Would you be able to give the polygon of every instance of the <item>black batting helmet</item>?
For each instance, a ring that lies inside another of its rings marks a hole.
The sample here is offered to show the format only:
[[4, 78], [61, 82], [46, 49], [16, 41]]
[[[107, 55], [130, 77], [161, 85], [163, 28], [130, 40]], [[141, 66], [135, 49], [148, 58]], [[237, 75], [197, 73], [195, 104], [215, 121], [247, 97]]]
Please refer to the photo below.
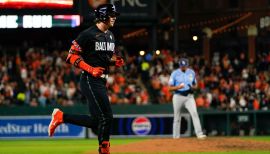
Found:
[[108, 20], [109, 16], [116, 17], [114, 16], [119, 16], [120, 14], [121, 13], [117, 12], [115, 6], [112, 4], [103, 4], [99, 6], [98, 6], [96, 10], [95, 11], [95, 17], [97, 21], [101, 21], [103, 22], [107, 20]]

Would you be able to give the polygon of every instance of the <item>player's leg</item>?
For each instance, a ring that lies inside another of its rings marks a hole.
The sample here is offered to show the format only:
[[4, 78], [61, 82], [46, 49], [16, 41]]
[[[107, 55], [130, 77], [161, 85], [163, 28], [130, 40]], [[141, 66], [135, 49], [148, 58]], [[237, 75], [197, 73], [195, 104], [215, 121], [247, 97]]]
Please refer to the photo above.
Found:
[[89, 88], [88, 83], [86, 76], [86, 74], [85, 74], [81, 76], [81, 79], [80, 84], [82, 93], [86, 98], [88, 102], [89, 108], [89, 110], [91, 114], [91, 116], [87, 115], [77, 115], [65, 113], [58, 109], [54, 109], [53, 113], [52, 114], [52, 118], [48, 128], [48, 133], [50, 137], [54, 135], [54, 132], [55, 130], [60, 124], [65, 123], [69, 123], [75, 125], [82, 126], [94, 129], [97, 129], [98, 125], [98, 113], [96, 110], [97, 108], [95, 104], [91, 103], [93, 100], [92, 96], [89, 92]]
[[97, 118], [92, 117], [87, 115], [76, 115], [63, 113], [62, 111], [56, 108], [53, 112], [52, 115], [51, 121], [48, 128], [48, 133], [50, 137], [54, 135], [54, 132], [57, 127], [61, 124], [64, 123], [68, 123], [80, 126], [89, 127], [87, 128], [97, 129], [98, 123], [98, 122]]
[[193, 127], [194, 125], [195, 132], [198, 138], [200, 138], [200, 137], [204, 138], [207, 136], [203, 135], [203, 134], [201, 126], [200, 121], [198, 114], [195, 100], [193, 96], [189, 96], [188, 99], [188, 100], [185, 104], [186, 109], [188, 110], [191, 116], [193, 123]]
[[72, 124], [86, 127], [90, 128], [95, 129], [98, 127], [98, 117], [99, 113], [97, 110], [98, 107], [97, 107], [95, 103], [93, 103], [94, 101], [93, 95], [90, 92], [90, 91], [87, 78], [88, 74], [82, 74], [81, 77], [80, 82], [80, 86], [81, 92], [85, 97], [87, 101], [89, 108], [90, 116], [88, 115], [77, 115], [64, 113], [63, 118], [65, 123], [69, 123]]
[[182, 97], [182, 96], [174, 94], [173, 97], [172, 101], [173, 103], [174, 118], [173, 121], [173, 138], [180, 138], [180, 134], [181, 122], [181, 108], [183, 104], [184, 100], [185, 101]]
[[63, 117], [63, 121], [66, 123], [70, 123], [71, 124], [85, 127], [89, 128], [96, 129], [98, 125], [98, 119], [93, 117], [93, 116], [86, 115], [82, 115], [68, 114], [64, 113]]
[[[88, 92], [87, 97], [89, 101], [91, 114], [96, 117], [97, 117], [98, 121], [98, 138], [100, 147], [99, 148], [99, 152], [102, 154], [109, 154], [110, 142], [109, 144], [110, 136], [110, 131], [112, 124], [113, 117], [111, 108], [107, 92], [106, 83], [106, 81], [102, 79], [95, 78], [91, 76], [87, 76], [87, 84], [84, 86], [88, 86]], [[91, 108], [92, 105], [92, 110]]]

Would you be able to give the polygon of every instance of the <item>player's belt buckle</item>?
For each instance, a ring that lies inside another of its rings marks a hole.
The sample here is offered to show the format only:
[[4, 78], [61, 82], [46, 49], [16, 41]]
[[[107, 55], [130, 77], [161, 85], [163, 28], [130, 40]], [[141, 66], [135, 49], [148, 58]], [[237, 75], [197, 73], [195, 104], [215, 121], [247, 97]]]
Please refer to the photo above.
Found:
[[102, 74], [100, 77], [104, 79], [107, 79], [108, 78], [108, 74]]

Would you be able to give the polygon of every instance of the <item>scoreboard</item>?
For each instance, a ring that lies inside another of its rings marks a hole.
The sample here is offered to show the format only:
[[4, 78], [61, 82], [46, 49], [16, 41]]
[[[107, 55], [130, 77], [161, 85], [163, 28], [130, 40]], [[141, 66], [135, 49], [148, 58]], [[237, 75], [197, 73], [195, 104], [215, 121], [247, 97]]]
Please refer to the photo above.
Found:
[[28, 8], [32, 9], [49, 8], [72, 8], [73, 6], [73, 0], [0, 0], [0, 8], [5, 8], [24, 9]]
[[79, 14], [79, 0], [0, 0], [0, 29], [19, 28], [42, 28], [65, 27], [75, 27], [80, 26], [82, 20]]
[[80, 16], [78, 15], [22, 15], [24, 16], [16, 15], [0, 15], [0, 28], [43, 28], [62, 27], [76, 27], [80, 25]]

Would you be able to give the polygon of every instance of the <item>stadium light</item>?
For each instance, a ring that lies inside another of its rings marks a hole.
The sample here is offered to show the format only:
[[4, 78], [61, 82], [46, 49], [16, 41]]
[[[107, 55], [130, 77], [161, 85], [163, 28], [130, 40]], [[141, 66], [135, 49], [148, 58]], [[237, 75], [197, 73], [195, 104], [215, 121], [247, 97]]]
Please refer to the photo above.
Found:
[[156, 55], [160, 55], [161, 51], [160, 53], [160, 50], [156, 50], [155, 54], [156, 52]]
[[197, 41], [198, 40], [198, 36], [195, 35], [192, 37], [193, 41]]
[[141, 50], [142, 51], [139, 51], [140, 56], [144, 56], [145, 55], [145, 51]]

